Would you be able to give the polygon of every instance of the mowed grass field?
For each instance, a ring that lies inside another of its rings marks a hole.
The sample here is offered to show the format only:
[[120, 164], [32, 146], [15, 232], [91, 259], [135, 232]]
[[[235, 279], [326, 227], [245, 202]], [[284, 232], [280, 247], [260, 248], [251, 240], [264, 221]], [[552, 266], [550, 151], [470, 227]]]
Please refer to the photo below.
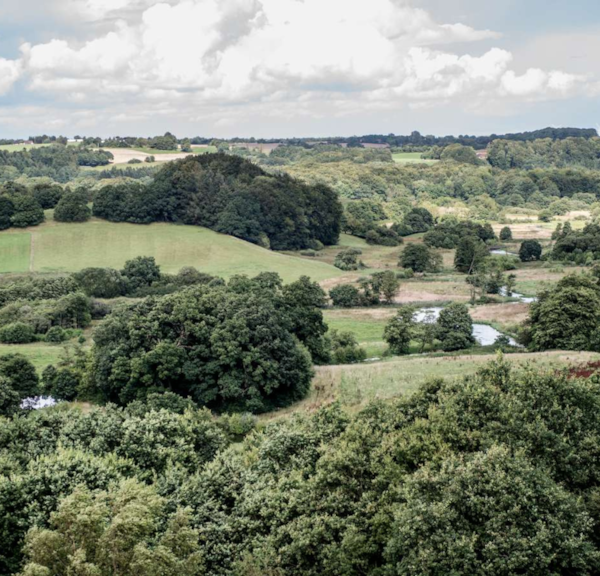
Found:
[[394, 162], [401, 164], [419, 163], [426, 164], [434, 164], [438, 162], [438, 160], [432, 159], [422, 159], [422, 153], [416, 152], [404, 152], [402, 153], [396, 153], [392, 154]]
[[286, 283], [305, 275], [318, 282], [339, 275], [340, 271], [329, 264], [316, 261], [312, 262], [292, 256], [267, 250], [241, 240], [198, 227], [159, 223], [150, 225], [118, 224], [94, 219], [86, 223], [78, 224], [58, 223], [51, 220], [40, 226], [21, 230], [10, 229], [0, 233], [0, 272], [72, 272], [88, 267], [104, 267], [121, 268], [126, 261], [137, 256], [153, 256], [164, 272], [175, 273], [185, 266], [193, 266], [204, 272], [226, 278], [236, 274], [254, 275], [266, 271], [278, 272]]

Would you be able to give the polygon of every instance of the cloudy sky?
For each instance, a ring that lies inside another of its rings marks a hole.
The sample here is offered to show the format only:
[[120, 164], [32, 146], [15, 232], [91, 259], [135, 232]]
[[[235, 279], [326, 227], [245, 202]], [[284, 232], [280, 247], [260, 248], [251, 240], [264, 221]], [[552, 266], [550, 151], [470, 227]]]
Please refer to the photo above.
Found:
[[576, 0], [567, 6], [561, 0], [253, 0], [0, 0], [0, 137], [25, 137], [30, 134], [151, 135], [169, 130], [179, 135], [278, 137], [388, 133], [477, 134], [526, 130], [548, 126], [600, 127], [600, 3], [596, 0]]

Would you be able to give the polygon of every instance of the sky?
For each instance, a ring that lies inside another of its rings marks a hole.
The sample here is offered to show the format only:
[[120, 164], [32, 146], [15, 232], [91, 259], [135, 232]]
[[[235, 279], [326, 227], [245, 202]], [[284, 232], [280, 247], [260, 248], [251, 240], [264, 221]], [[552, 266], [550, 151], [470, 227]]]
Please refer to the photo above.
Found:
[[553, 126], [600, 127], [600, 2], [596, 0], [525, 0], [203, 0], [0, 0], [0, 138], [21, 138], [42, 133], [71, 136], [155, 135], [170, 131], [179, 136], [266, 138], [371, 134], [375, 133], [480, 134], [515, 132]]

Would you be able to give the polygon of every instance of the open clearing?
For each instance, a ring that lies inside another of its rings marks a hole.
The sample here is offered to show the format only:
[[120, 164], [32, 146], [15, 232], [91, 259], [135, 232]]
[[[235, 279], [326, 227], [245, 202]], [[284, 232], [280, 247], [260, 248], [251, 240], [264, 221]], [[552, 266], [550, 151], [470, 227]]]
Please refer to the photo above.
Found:
[[40, 226], [22, 230], [12, 229], [0, 232], [0, 272], [21, 272], [29, 270], [39, 272], [72, 272], [88, 267], [104, 267], [121, 268], [126, 261], [137, 256], [153, 256], [165, 272], [173, 273], [185, 266], [194, 266], [203, 272], [228, 278], [236, 274], [256, 275], [261, 272], [270, 271], [278, 272], [286, 283], [292, 281], [303, 275], [307, 275], [317, 282], [339, 275], [340, 271], [332, 266], [318, 261], [310, 262], [296, 257], [267, 250], [244, 241], [199, 227], [160, 223], [148, 225], [119, 224], [93, 219], [86, 223], [78, 224], [58, 223], [51, 220]]
[[[265, 419], [279, 418], [294, 412], [312, 412], [325, 405], [337, 400], [347, 407], [357, 409], [373, 399], [387, 400], [415, 392], [422, 383], [435, 378], [454, 378], [473, 374], [485, 364], [495, 359], [496, 355], [465, 355], [434, 357], [422, 356], [397, 358], [383, 363], [317, 367], [315, 376], [309, 397], [289, 408], [265, 415]], [[574, 352], [555, 351], [535, 354], [528, 353], [504, 355], [506, 359], [519, 365], [526, 365], [545, 370], [579, 364], [600, 359], [600, 354], [584, 352]]]
[[49, 146], [50, 144], [9, 144], [5, 145], [0, 145], [0, 151], [13, 152], [17, 152], [25, 150], [29, 150], [46, 146]]
[[56, 365], [62, 356], [64, 349], [64, 345], [58, 344], [49, 344], [41, 342], [38, 343], [14, 345], [0, 344], [0, 356], [11, 354], [19, 354], [24, 356], [30, 360], [40, 374], [47, 365]]
[[440, 161], [433, 159], [422, 159], [422, 153], [418, 152], [403, 152], [401, 153], [396, 153], [392, 155], [394, 162], [401, 164], [412, 164], [416, 163], [425, 164], [434, 164]]

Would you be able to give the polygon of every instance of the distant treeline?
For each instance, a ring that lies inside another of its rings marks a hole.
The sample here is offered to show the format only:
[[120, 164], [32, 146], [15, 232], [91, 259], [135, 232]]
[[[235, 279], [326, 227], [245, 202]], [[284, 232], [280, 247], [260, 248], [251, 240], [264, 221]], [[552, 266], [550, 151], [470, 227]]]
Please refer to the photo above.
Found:
[[68, 146], [60, 144], [13, 152], [0, 150], [0, 179], [5, 181], [16, 178], [20, 175], [25, 175], [29, 177], [49, 177], [58, 182], [66, 183], [78, 176], [80, 166], [94, 167], [108, 165], [114, 156], [109, 152], [102, 150], [92, 150], [86, 147]]

